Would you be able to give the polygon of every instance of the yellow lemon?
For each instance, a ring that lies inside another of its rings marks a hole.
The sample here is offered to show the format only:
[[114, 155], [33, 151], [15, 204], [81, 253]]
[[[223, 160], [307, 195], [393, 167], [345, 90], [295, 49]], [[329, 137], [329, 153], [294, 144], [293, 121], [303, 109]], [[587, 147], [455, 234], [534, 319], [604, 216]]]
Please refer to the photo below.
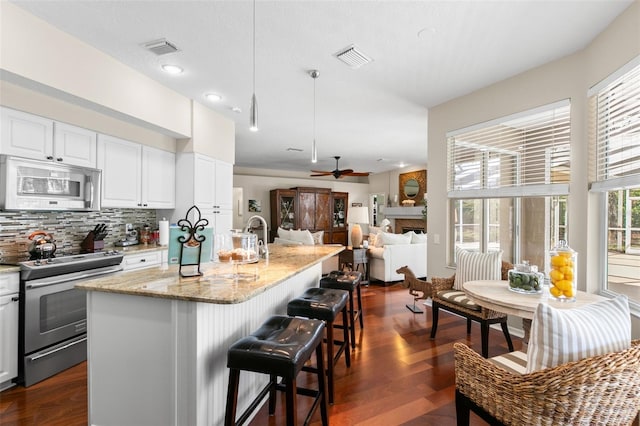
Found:
[[559, 297], [564, 293], [556, 287], [554, 286], [550, 286], [550, 292], [552, 296], [557, 297]]
[[554, 283], [564, 278], [564, 275], [560, 270], [554, 269], [549, 273], [550, 280]]
[[572, 253], [568, 251], [560, 251], [562, 252], [558, 252], [558, 255], [562, 256], [566, 258], [570, 258], [572, 255]]
[[568, 290], [572, 288], [572, 282], [568, 280], [564, 279], [566, 280], [561, 280], [559, 281], [555, 284], [558, 289], [562, 291], [564, 291]]
[[551, 257], [551, 264], [552, 266], [561, 267], [566, 265], [567, 264], [567, 260], [565, 257], [558, 255]]
[[564, 295], [564, 296], [569, 298], [574, 297], [574, 293], [572, 288], [567, 289], [569, 290], [565, 290], [562, 292]]

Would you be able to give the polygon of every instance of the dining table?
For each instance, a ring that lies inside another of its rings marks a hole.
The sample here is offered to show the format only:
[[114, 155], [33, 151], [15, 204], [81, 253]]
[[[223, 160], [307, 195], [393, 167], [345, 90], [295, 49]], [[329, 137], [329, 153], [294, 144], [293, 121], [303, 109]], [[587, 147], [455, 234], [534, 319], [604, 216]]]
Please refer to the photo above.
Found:
[[509, 289], [508, 280], [475, 280], [465, 282], [462, 287], [471, 300], [482, 307], [510, 315], [521, 317], [523, 321], [524, 337], [524, 343], [528, 344], [531, 325], [537, 306], [541, 303], [547, 303], [554, 308], [563, 309], [571, 309], [607, 299], [605, 297], [595, 294], [577, 290], [575, 300], [569, 301], [557, 300], [550, 295], [548, 287], [544, 286], [540, 293], [521, 293]]

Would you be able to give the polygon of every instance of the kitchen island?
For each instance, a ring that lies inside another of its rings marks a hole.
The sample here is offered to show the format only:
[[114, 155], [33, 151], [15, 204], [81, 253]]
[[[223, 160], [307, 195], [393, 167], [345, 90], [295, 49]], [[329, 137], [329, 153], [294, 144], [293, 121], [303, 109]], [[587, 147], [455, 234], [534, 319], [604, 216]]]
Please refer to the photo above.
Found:
[[[322, 262], [341, 252], [344, 246], [292, 246], [270, 245], [270, 259], [247, 265], [202, 264], [200, 277], [181, 278], [175, 265], [114, 274], [84, 282], [76, 287], [87, 291], [89, 425], [218, 425], [223, 423], [228, 379], [226, 364], [226, 350], [232, 343], [256, 329], [272, 314], [286, 314], [287, 301], [299, 295], [307, 288], [317, 286], [322, 272]], [[242, 376], [238, 400], [238, 412], [242, 411], [266, 383], [266, 376], [249, 373]], [[234, 279], [232, 274], [239, 274], [252, 279]]]

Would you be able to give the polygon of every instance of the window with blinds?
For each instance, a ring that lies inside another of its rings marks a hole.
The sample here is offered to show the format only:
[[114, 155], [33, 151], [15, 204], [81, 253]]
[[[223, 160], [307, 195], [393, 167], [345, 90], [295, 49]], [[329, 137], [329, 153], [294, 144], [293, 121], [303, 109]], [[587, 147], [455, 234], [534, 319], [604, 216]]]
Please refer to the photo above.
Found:
[[448, 189], [450, 198], [472, 198], [538, 196], [567, 194], [570, 175], [570, 102], [566, 100], [522, 113], [447, 134], [448, 146]]
[[590, 171], [591, 191], [598, 195], [603, 213], [599, 219], [603, 237], [600, 243], [600, 286], [603, 294], [624, 294], [628, 296], [630, 305], [636, 311], [640, 310], [640, 57], [636, 57], [588, 91], [590, 114]]
[[595, 181], [600, 183], [595, 185], [595, 189], [606, 188], [625, 187], [627, 183], [638, 185], [640, 181], [640, 58], [638, 58], [623, 69], [621, 75], [615, 75], [590, 91], [590, 108], [592, 113], [593, 135], [595, 139]]

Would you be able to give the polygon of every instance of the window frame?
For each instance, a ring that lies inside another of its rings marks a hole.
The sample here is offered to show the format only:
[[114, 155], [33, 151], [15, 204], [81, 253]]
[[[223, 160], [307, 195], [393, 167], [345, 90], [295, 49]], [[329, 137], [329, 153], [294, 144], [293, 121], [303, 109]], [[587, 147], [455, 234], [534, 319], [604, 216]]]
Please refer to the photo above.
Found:
[[[569, 188], [568, 182], [551, 183], [551, 161], [553, 157], [552, 149], [560, 148], [567, 151], [571, 159], [571, 133], [563, 145], [545, 147], [544, 183], [528, 184], [522, 181], [523, 166], [521, 152], [505, 149], [504, 145], [496, 147], [476, 147], [483, 154], [481, 158], [471, 157], [470, 163], [479, 161], [480, 167], [478, 173], [480, 180], [480, 188], [466, 189], [455, 188], [455, 172], [451, 170], [457, 163], [453, 157], [455, 143], [452, 138], [494, 126], [552, 111], [566, 107], [570, 133], [571, 105], [570, 98], [536, 108], [450, 132], [446, 134], [447, 140], [448, 202], [447, 206], [450, 224], [447, 228], [447, 239], [449, 246], [447, 257], [449, 266], [455, 267], [455, 248], [459, 243], [456, 236], [457, 225], [455, 221], [456, 207], [464, 199], [480, 201], [481, 207], [479, 251], [485, 252], [489, 249], [490, 231], [489, 205], [492, 199], [503, 198], [512, 200], [509, 214], [510, 226], [511, 250], [508, 257], [520, 262], [522, 238], [521, 232], [522, 198], [545, 198], [545, 212], [549, 212], [550, 204], [553, 197], [563, 196], [568, 204]], [[495, 152], [506, 154], [513, 153], [513, 164], [508, 175], [511, 179], [508, 184], [491, 187], [488, 183], [489, 177], [487, 173], [491, 157], [488, 152]], [[564, 223], [565, 237], [568, 231], [568, 223]], [[549, 226], [553, 225], [553, 218], [549, 218]], [[548, 227], [543, 231], [550, 236]]]
[[[606, 176], [602, 179], [602, 175], [598, 168], [599, 143], [597, 128], [600, 123], [598, 112], [597, 97], [613, 83], [626, 75], [637, 72], [640, 65], [640, 56], [637, 56], [597, 84], [588, 90], [587, 96], [590, 107], [589, 123], [590, 129], [590, 142], [591, 158], [590, 171], [591, 175], [589, 192], [598, 197], [596, 203], [600, 220], [598, 224], [598, 238], [599, 242], [598, 255], [599, 262], [598, 267], [598, 293], [608, 297], [613, 297], [622, 294], [609, 289], [609, 247], [608, 243], [609, 221], [608, 217], [609, 209], [609, 193], [615, 191], [623, 191], [640, 188], [640, 173], [612, 177]], [[640, 316], [640, 300], [629, 299], [630, 309], [635, 316]]]

